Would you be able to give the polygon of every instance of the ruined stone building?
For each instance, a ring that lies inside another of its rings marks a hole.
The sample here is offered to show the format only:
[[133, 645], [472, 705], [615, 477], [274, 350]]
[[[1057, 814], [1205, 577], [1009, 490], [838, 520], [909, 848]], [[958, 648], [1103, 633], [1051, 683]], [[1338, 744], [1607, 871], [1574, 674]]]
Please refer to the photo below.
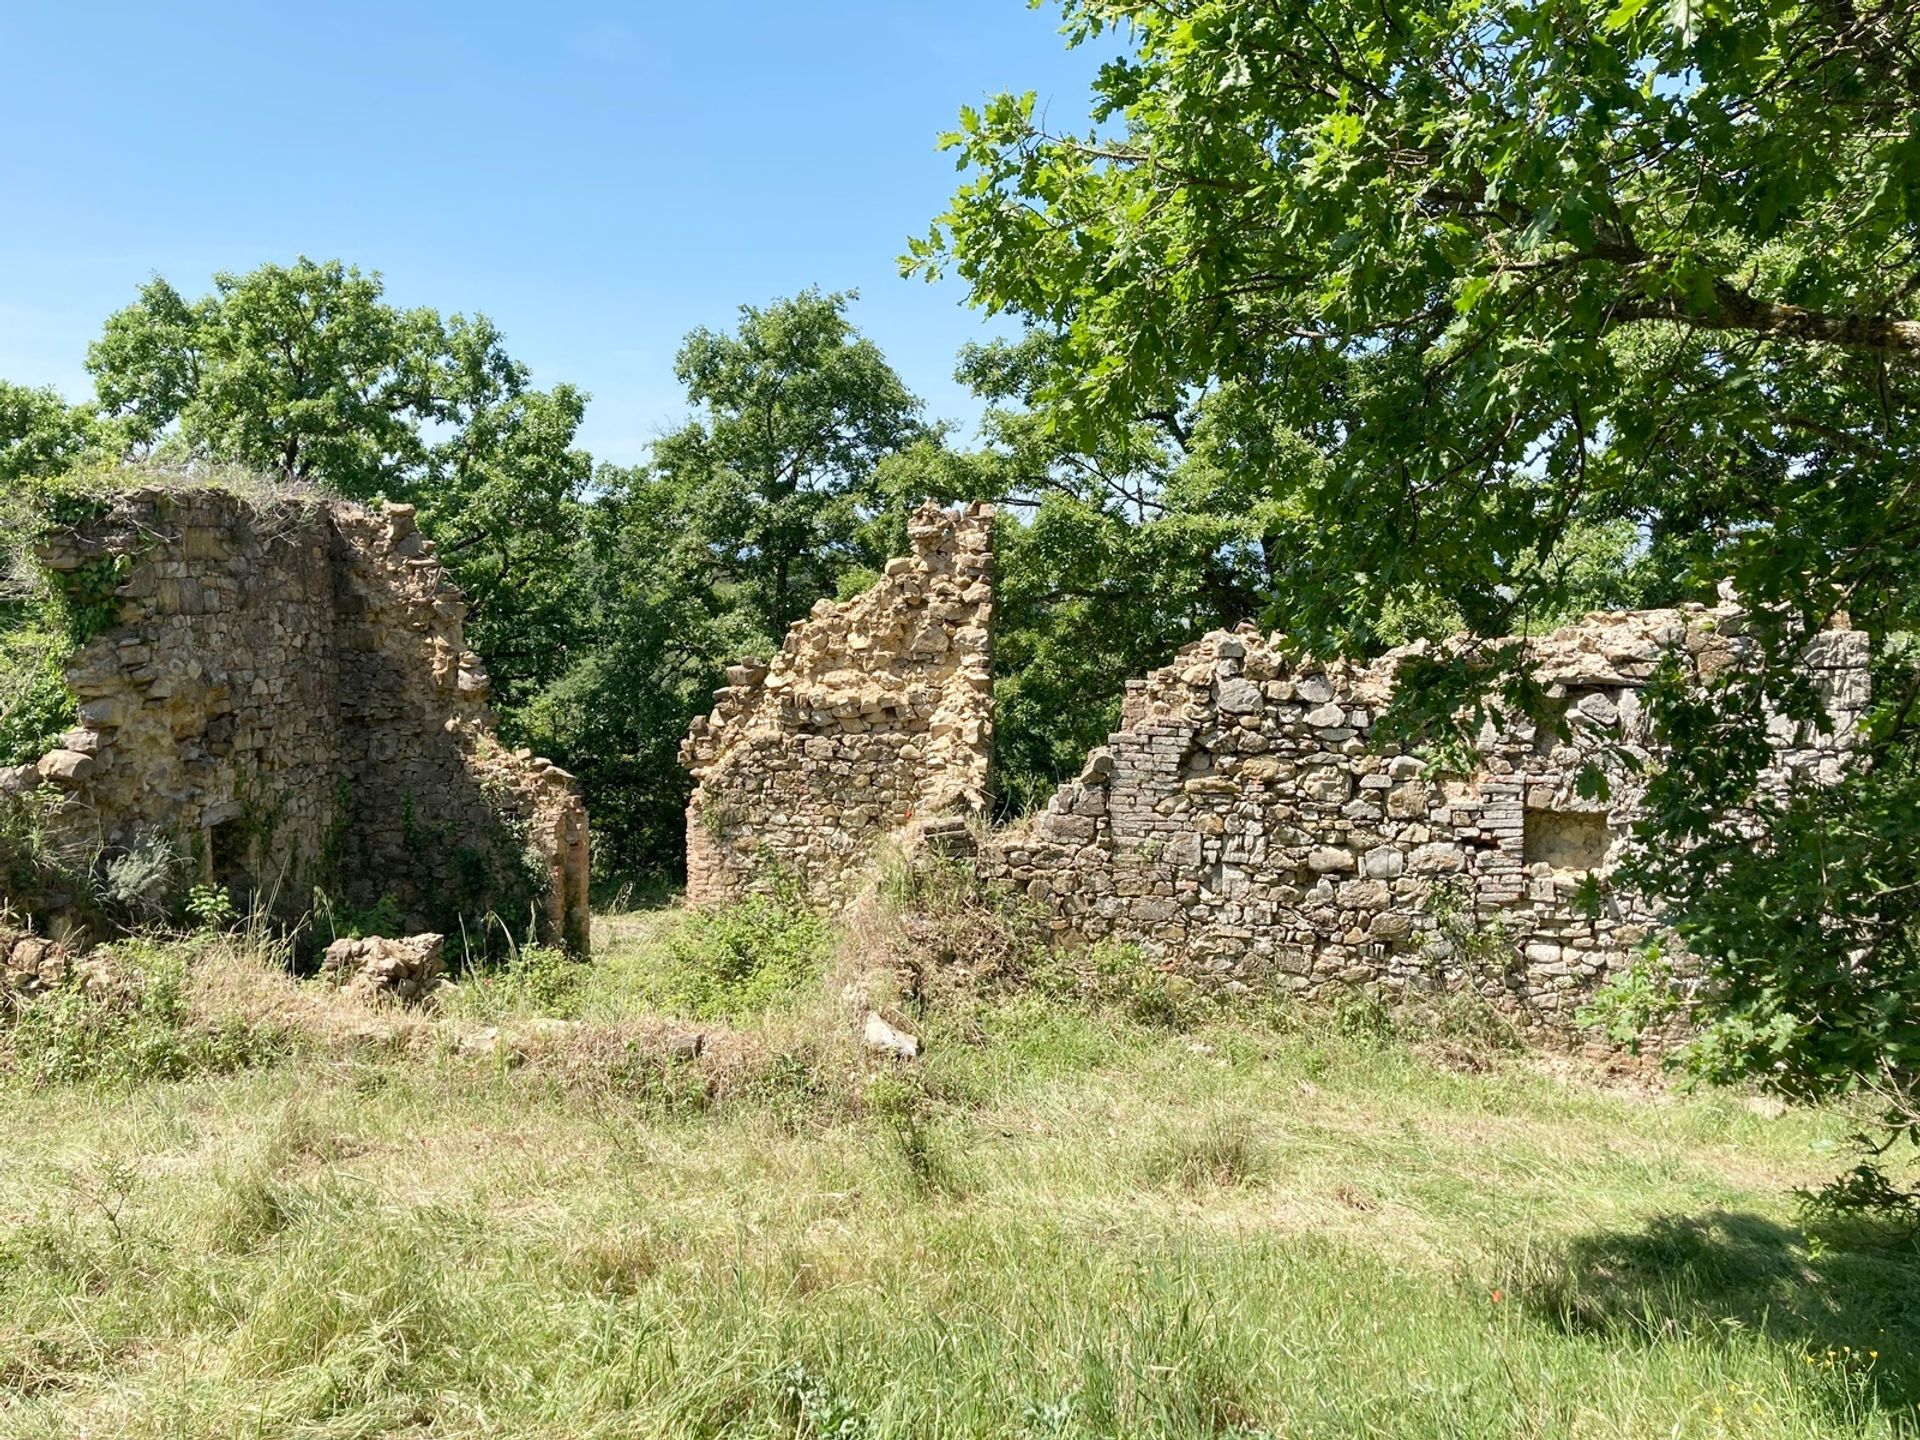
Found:
[[[1125, 942], [1218, 988], [1311, 992], [1359, 984], [1400, 990], [1469, 983], [1531, 1022], [1559, 1026], [1612, 970], [1630, 961], [1657, 918], [1614, 894], [1592, 915], [1573, 902], [1584, 876], [1609, 872], [1628, 845], [1638, 782], [1620, 757], [1651, 758], [1639, 694], [1664, 656], [1675, 655], [1702, 677], [1728, 663], [1738, 642], [1739, 611], [1696, 607], [1597, 615], [1533, 644], [1538, 678], [1565, 707], [1562, 726], [1483, 734], [1473, 774], [1444, 775], [1372, 736], [1401, 660], [1390, 655], [1366, 667], [1297, 663], [1274, 636], [1214, 633], [1127, 690], [1122, 726], [1042, 811], [987, 837], [974, 858], [981, 882], [1025, 897], [1067, 943]], [[873, 592], [797, 623], [772, 667], [742, 667], [685, 750], [701, 783], [689, 813], [690, 893], [697, 901], [730, 896], [788, 874], [817, 900], [843, 899], [875, 843], [940, 815], [977, 814], [984, 809], [991, 733], [991, 604], [987, 518], [977, 509], [958, 517], [920, 512], [914, 549]], [[1831, 630], [1808, 646], [1807, 661], [1834, 720], [1834, 733], [1805, 744], [1778, 726], [1775, 783], [1837, 775], [1869, 697], [1866, 636]], [[1608, 802], [1581, 798], [1576, 780], [1592, 761], [1609, 776]]]
[[[982, 874], [1047, 905], [1056, 929], [1081, 941], [1120, 940], [1227, 989], [1262, 987], [1305, 993], [1366, 983], [1399, 990], [1468, 983], [1531, 1021], [1558, 1026], [1651, 935], [1656, 917], [1626, 896], [1606, 894], [1596, 915], [1573, 901], [1585, 876], [1608, 874], [1628, 847], [1639, 779], [1623, 758], [1652, 759], [1639, 693], [1664, 655], [1677, 652], [1699, 674], [1728, 661], [1740, 618], [1736, 609], [1687, 609], [1598, 614], [1532, 645], [1536, 676], [1565, 707], [1563, 726], [1482, 734], [1474, 773], [1445, 776], [1370, 734], [1392, 692], [1396, 656], [1362, 667], [1296, 665], [1257, 633], [1213, 633], [1128, 691], [1123, 727], [1038, 814], [994, 837], [979, 856]], [[1835, 733], [1803, 746], [1781, 732], [1774, 783], [1798, 774], [1833, 779], [1867, 701], [1867, 637], [1850, 630], [1819, 635], [1807, 657], [1835, 721]], [[1582, 798], [1577, 778], [1592, 763], [1607, 776], [1609, 800]]]
[[[461, 639], [466, 607], [404, 505], [377, 509], [302, 497], [253, 502], [219, 489], [144, 490], [123, 494], [99, 515], [46, 536], [39, 557], [84, 602], [112, 607], [105, 626], [68, 661], [67, 680], [78, 699], [75, 727], [37, 764], [0, 774], [0, 792], [53, 786], [52, 840], [65, 852], [108, 858], [162, 841], [186, 857], [195, 874], [227, 888], [241, 901], [295, 919], [315, 906], [317, 893], [362, 911], [391, 896], [407, 928], [456, 930], [493, 911], [521, 934], [531, 919], [541, 936], [583, 952], [587, 944], [587, 828], [577, 785], [550, 763], [505, 749], [494, 736], [486, 678]], [[30, 909], [47, 897], [8, 897]]]
[[700, 904], [779, 884], [824, 904], [844, 899], [870, 855], [875, 838], [981, 812], [987, 803], [991, 746], [992, 508], [976, 504], [957, 514], [926, 505], [909, 522], [912, 555], [891, 561], [873, 589], [846, 603], [821, 600], [807, 620], [795, 622], [772, 663], [734, 666], [710, 716], [696, 720], [681, 753], [698, 783], [687, 814], [688, 898]]

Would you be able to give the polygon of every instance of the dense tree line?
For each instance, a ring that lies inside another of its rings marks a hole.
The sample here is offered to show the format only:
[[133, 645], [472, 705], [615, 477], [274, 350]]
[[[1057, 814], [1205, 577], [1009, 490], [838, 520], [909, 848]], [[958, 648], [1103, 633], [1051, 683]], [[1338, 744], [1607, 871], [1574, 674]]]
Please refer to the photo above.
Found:
[[[689, 334], [675, 362], [692, 418], [658, 440], [641, 466], [596, 465], [574, 442], [587, 397], [569, 384], [539, 391], [488, 319], [391, 306], [377, 274], [304, 260], [216, 277], [213, 292], [192, 302], [160, 278], [109, 319], [87, 355], [97, 395], [75, 406], [49, 391], [0, 384], [0, 477], [54, 476], [94, 458], [233, 464], [361, 501], [409, 501], [473, 605], [468, 636], [493, 675], [504, 728], [580, 773], [590, 794], [604, 876], [677, 870], [688, 781], [677, 761], [677, 743], [732, 660], [775, 650], [788, 625], [822, 597], [857, 592], [904, 543], [904, 514], [922, 499], [994, 499], [1008, 510], [1001, 534], [999, 790], [1008, 810], [1041, 800], [1117, 722], [1121, 684], [1212, 627], [1268, 616], [1287, 574], [1275, 517], [1292, 511], [1271, 478], [1320, 463], [1304, 442], [1271, 432], [1238, 390], [1074, 444], [1045, 412], [1041, 385], [1062, 361], [1052, 336], [968, 348], [956, 374], [989, 403], [977, 447], [960, 449], [847, 316], [852, 295], [811, 292], [740, 311], [735, 329]], [[1447, 606], [1426, 601], [1376, 615], [1365, 637], [1377, 645], [1455, 623]], [[1581, 593], [1582, 604], [1611, 598], [1603, 585]]]
[[[733, 659], [769, 652], [819, 598], [856, 592], [904, 545], [904, 514], [923, 498], [996, 500], [1008, 510], [1001, 537], [999, 791], [1008, 810], [1039, 802], [1117, 723], [1121, 684], [1213, 627], [1268, 615], [1287, 574], [1274, 516], [1290, 512], [1271, 477], [1319, 463], [1306, 444], [1271, 432], [1238, 390], [1074, 445], [1044, 413], [1041, 383], [1061, 362], [1058, 341], [1043, 335], [966, 350], [956, 374], [989, 402], [978, 446], [960, 449], [847, 316], [852, 295], [812, 292], [741, 311], [732, 331], [693, 331], [675, 362], [692, 416], [636, 466], [595, 465], [574, 441], [587, 398], [568, 384], [540, 391], [488, 319], [392, 307], [377, 275], [305, 260], [216, 278], [212, 293], [192, 302], [160, 278], [109, 319], [88, 357], [97, 395], [74, 407], [50, 392], [0, 386], [0, 473], [51, 476], [97, 456], [234, 464], [358, 500], [409, 501], [473, 605], [468, 636], [490, 669], [505, 730], [579, 772], [590, 793], [603, 876], [677, 870], [688, 781], [677, 760], [677, 743]], [[1365, 637], [1376, 645], [1455, 623], [1446, 606], [1427, 602], [1376, 616]]]

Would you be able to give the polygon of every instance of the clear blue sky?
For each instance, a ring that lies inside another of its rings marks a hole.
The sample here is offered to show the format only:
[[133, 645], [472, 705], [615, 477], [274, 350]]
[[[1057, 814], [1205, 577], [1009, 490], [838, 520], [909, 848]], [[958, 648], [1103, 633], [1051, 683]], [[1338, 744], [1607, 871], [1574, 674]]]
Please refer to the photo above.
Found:
[[0, 18], [0, 378], [85, 395], [84, 349], [105, 318], [155, 272], [197, 296], [215, 272], [308, 254], [383, 272], [392, 301], [491, 315], [541, 385], [568, 379], [593, 393], [582, 441], [600, 457], [628, 464], [685, 408], [670, 369], [679, 338], [694, 325], [729, 326], [738, 307], [817, 285], [861, 291], [853, 315], [937, 416], [971, 421], [978, 408], [950, 379], [955, 350], [986, 332], [959, 284], [901, 280], [894, 259], [942, 207], [957, 177], [934, 143], [962, 106], [1000, 89], [1035, 89], [1057, 123], [1080, 123], [1097, 56], [1066, 51], [1056, 12], [1014, 0], [710, 0], [704, 4], [156, 4], [149, 0], [5, 0]]

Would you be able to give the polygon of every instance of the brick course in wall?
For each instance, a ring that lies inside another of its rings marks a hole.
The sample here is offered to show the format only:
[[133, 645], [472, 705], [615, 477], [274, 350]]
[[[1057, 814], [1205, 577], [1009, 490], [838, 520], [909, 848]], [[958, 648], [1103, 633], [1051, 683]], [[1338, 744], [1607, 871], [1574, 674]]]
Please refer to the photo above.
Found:
[[543, 937], [586, 950], [587, 828], [578, 788], [563, 771], [496, 741], [484, 673], [461, 639], [466, 607], [404, 505], [373, 510], [342, 502], [297, 498], [255, 503], [217, 488], [129, 492], [100, 517], [52, 533], [42, 542], [41, 563], [74, 586], [112, 566], [116, 621], [72, 656], [66, 677], [78, 700], [75, 730], [34, 766], [0, 774], [0, 790], [53, 785], [56, 841], [106, 858], [160, 836], [185, 852], [201, 875], [291, 919], [312, 907], [316, 887], [357, 908], [393, 895], [408, 926], [422, 928], [498, 907], [519, 928], [530, 904]]

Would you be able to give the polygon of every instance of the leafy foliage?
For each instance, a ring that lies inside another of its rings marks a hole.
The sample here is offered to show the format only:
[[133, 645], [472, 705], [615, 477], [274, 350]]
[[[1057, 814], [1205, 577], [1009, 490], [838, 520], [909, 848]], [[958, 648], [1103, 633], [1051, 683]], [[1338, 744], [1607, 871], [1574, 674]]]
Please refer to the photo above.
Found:
[[134, 303], [110, 317], [88, 357], [102, 407], [133, 448], [183, 452], [320, 484], [352, 499], [415, 502], [424, 528], [469, 599], [469, 635], [508, 702], [559, 672], [571, 634], [570, 562], [590, 461], [572, 443], [587, 397], [570, 385], [535, 391], [527, 367], [507, 354], [502, 335], [488, 318], [389, 305], [380, 275], [302, 257], [292, 265], [215, 275], [213, 292], [192, 302], [161, 277], [146, 284]]
[[[1617, 600], [1703, 598], [1728, 577], [1750, 608], [1745, 657], [1703, 696], [1665, 675], [1648, 696], [1657, 732], [1675, 759], [1652, 778], [1641, 861], [1626, 878], [1667, 903], [1709, 976], [1701, 998], [1723, 1022], [1698, 1058], [1711, 1074], [1753, 1074], [1801, 1094], [1866, 1085], [1912, 1094], [1920, 971], [1913, 958], [1920, 887], [1912, 884], [1911, 684], [1885, 677], [1852, 775], [1769, 803], [1753, 795], [1775, 723], [1822, 724], [1798, 661], [1806, 639], [1843, 612], [1882, 644], [1913, 624], [1917, 363], [1920, 359], [1920, 22], [1910, 5], [1733, 0], [1673, 7], [1606, 0], [1231, 3], [1227, 0], [1067, 0], [1072, 42], [1124, 29], [1131, 53], [1100, 71], [1090, 131], [1048, 131], [1030, 96], [999, 95], [946, 138], [969, 175], [906, 266], [927, 274], [956, 269], [985, 308], [1019, 315], [1044, 342], [1030, 388], [1048, 433], [1085, 453], [1120, 445], [1144, 422], [1193, 435], [1231, 411], [1228, 474], [1276, 563], [1263, 595], [1269, 617], [1315, 650], [1352, 652], [1457, 621], [1490, 641], [1552, 623], [1587, 587]], [[1430, 731], [1483, 714], [1489, 685], [1508, 708], [1538, 702], [1524, 675], [1498, 665], [1430, 666], [1404, 689], [1403, 723]]]
[[67, 453], [47, 457], [49, 467], [73, 462], [76, 470], [44, 473], [15, 452], [15, 474], [1, 475], [0, 502], [0, 767], [27, 764], [42, 756], [73, 723], [75, 701], [65, 682], [65, 663], [74, 651], [111, 623], [117, 608], [112, 595], [120, 577], [119, 562], [105, 559], [58, 578], [40, 569], [33, 544], [50, 524], [80, 519], [97, 505], [102, 481], [93, 470]]
[[777, 648], [788, 624], [851, 576], [874, 571], [903, 536], [896, 502], [879, 488], [880, 461], [927, 436], [916, 402], [880, 354], [845, 318], [850, 296], [809, 292], [762, 307], [744, 306], [734, 334], [699, 329], [687, 336], [675, 368], [701, 416], [656, 442], [650, 466], [600, 468], [578, 555], [580, 646], [569, 666], [515, 716], [523, 734], [582, 778], [592, 804], [603, 872], [678, 868], [690, 780], [678, 762], [678, 746], [692, 718], [708, 709], [726, 663]]
[[665, 934], [648, 985], [648, 998], [663, 1011], [701, 1018], [737, 1018], [759, 1013], [798, 995], [807, 982], [819, 978], [826, 961], [830, 941], [826, 922], [815, 913], [767, 896], [751, 898], [690, 913], [682, 925]]
[[653, 470], [675, 494], [688, 535], [719, 588], [737, 592], [739, 603], [771, 642], [817, 598], [835, 593], [839, 574], [870, 555], [859, 543], [864, 514], [874, 507], [873, 472], [879, 460], [923, 436], [919, 406], [873, 343], [855, 332], [843, 313], [853, 295], [809, 291], [766, 307], [742, 306], [737, 332], [723, 335], [700, 327], [687, 336], [676, 360], [676, 374], [702, 416], [654, 445]]
[[120, 1086], [179, 1079], [197, 1074], [226, 1073], [270, 1063], [284, 1056], [288, 1038], [270, 1025], [252, 1025], [235, 1017], [206, 1018], [195, 1014], [188, 998], [190, 952], [178, 947], [154, 947], [127, 943], [106, 954], [116, 983], [100, 987], [72, 980], [45, 994], [19, 1001], [0, 1037], [0, 1065], [23, 1076], [33, 1085], [92, 1083]]
[[107, 443], [108, 430], [102, 426], [94, 409], [86, 406], [71, 407], [52, 389], [32, 389], [0, 380], [0, 482], [11, 486], [24, 481], [59, 476]]

